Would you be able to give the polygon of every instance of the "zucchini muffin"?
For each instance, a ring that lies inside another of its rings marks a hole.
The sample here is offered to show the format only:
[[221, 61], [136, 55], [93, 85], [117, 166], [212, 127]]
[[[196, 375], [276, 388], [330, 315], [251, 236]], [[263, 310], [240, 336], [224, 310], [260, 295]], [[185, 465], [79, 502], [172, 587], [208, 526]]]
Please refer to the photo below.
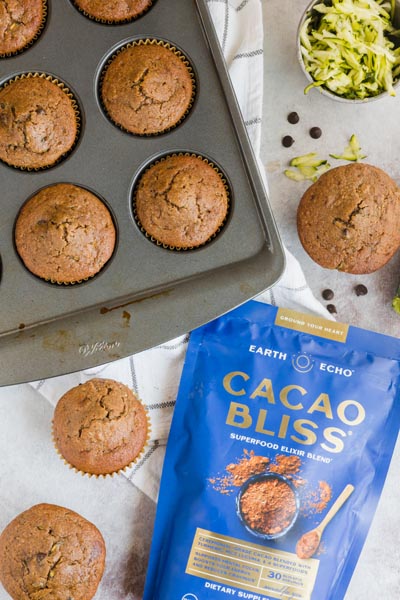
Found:
[[124, 48], [114, 57], [106, 68], [101, 85], [101, 99], [107, 114], [113, 122], [128, 132], [139, 135], [152, 135], [162, 133], [178, 124], [184, 117], [191, 106], [194, 93], [194, 84], [191, 70], [182, 57], [168, 46], [150, 43], [135, 43]]
[[94, 475], [105, 475], [117, 472], [130, 465], [139, 455], [145, 446], [149, 433], [149, 427], [147, 413], [144, 407], [133, 392], [125, 385], [114, 380], [95, 378], [71, 389], [62, 396], [56, 406], [53, 422], [53, 437], [56, 448], [63, 458], [73, 467], [79, 471]]
[[90, 17], [94, 19], [111, 23], [117, 23], [135, 19], [149, 9], [153, 3], [153, 0], [73, 0], [76, 6]]
[[297, 215], [297, 227], [300, 240], [304, 248], [313, 260], [323, 267], [355, 274], [372, 273], [386, 264], [400, 246], [400, 190], [394, 181], [381, 169], [367, 164], [356, 163], [332, 169], [322, 175], [304, 194], [299, 205]]
[[110, 212], [103, 202], [85, 188], [67, 183], [59, 183], [42, 189], [24, 204], [17, 218], [15, 229], [15, 241], [17, 252], [28, 270], [42, 279], [61, 284], [68, 284], [78, 282], [96, 275], [111, 257], [115, 246], [116, 236], [115, 227]]
[[30, 44], [40, 32], [44, 25], [47, 9], [47, 4], [46, 0], [4, 0], [0, 2], [0, 55], [6, 55], [16, 53], [22, 50]]
[[77, 110], [75, 102], [57, 82], [48, 77], [28, 76], [12, 80], [0, 89], [0, 159], [9, 165], [24, 169], [41, 169], [51, 166], [71, 150], [75, 143], [78, 133]]
[[159, 243], [173, 248], [184, 249], [197, 247], [207, 242], [222, 226], [227, 216], [229, 205], [228, 193], [221, 176], [211, 165], [200, 157], [189, 155], [171, 155], [150, 167], [140, 178], [135, 192], [134, 209], [138, 223], [149, 236]]
[[50, 504], [40, 504], [32, 507], [19, 515], [5, 528], [0, 537], [0, 581], [13, 600], [51, 599], [64, 600], [90, 600], [95, 594], [104, 571], [106, 549], [103, 538], [99, 530], [91, 523], [78, 514], [66, 508]]

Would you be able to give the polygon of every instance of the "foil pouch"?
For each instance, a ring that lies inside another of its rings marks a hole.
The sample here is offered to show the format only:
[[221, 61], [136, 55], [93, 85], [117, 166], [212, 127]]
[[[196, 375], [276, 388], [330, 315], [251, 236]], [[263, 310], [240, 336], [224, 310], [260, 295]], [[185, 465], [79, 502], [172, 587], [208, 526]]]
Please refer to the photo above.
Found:
[[194, 331], [191, 335], [166, 451], [145, 591], [143, 600], [222, 600], [228, 598], [255, 600], [289, 599], [304, 600], [342, 600], [363, 545], [382, 490], [399, 429], [400, 340], [309, 315], [252, 301]]

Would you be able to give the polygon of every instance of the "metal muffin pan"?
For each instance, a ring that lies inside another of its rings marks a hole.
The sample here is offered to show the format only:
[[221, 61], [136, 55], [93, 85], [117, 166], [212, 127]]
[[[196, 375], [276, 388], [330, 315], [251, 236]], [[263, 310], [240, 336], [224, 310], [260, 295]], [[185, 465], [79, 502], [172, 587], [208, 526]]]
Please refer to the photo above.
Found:
[[[0, 312], [0, 386], [57, 375], [97, 365], [138, 352], [184, 333], [248, 300], [275, 283], [283, 272], [284, 255], [265, 191], [230, 81], [205, 0], [158, 0], [144, 16], [128, 24], [111, 26], [97, 23], [84, 17], [69, 0], [49, 0], [49, 15], [45, 29], [36, 43], [24, 53], [0, 61], [0, 83], [22, 72], [45, 72], [62, 80], [76, 96], [82, 112], [82, 130], [77, 146], [65, 160], [50, 169], [37, 172], [23, 172], [0, 163], [0, 182], [2, 193]], [[40, 188], [59, 182], [75, 183], [91, 189], [108, 202], [118, 227], [118, 243], [111, 261], [96, 277], [79, 285], [61, 286], [46, 283], [28, 272], [16, 253], [13, 237], [15, 219], [22, 204]], [[200, 154], [216, 164], [226, 177], [231, 193], [231, 212], [227, 223], [214, 241], [196, 250], [175, 252], [158, 247], [145, 238], [133, 219], [131, 194], [136, 179], [145, 167], [161, 156], [179, 152]], [[190, 113], [178, 127], [160, 136], [140, 137], [123, 132], [108, 120], [100, 106], [97, 86], [100, 69], [114, 49], [131, 40], [141, 38], [161, 39], [180, 49], [192, 64], [196, 77], [196, 98]]]

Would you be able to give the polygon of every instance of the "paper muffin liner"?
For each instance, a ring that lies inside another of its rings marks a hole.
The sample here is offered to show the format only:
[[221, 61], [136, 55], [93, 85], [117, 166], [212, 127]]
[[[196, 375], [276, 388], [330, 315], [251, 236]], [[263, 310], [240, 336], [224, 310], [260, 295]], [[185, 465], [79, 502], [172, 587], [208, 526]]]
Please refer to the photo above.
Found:
[[[99, 275], [106, 267], [112, 259], [116, 250], [118, 231], [116, 222], [113, 214], [103, 198], [99, 197], [97, 193], [83, 186], [76, 184], [71, 184], [86, 190], [95, 196], [105, 207], [109, 213], [115, 229], [115, 242], [113, 251], [109, 259], [104, 264], [99, 271], [88, 277], [70, 282], [57, 281], [50, 278], [42, 277], [32, 272], [25, 264], [17, 249], [15, 242], [14, 243], [16, 251], [24, 267], [30, 274], [47, 283], [61, 287], [67, 287], [81, 284], [91, 280]], [[21, 207], [16, 219], [15, 222], [16, 223], [23, 206], [32, 198], [38, 194], [41, 190], [56, 184], [50, 184], [39, 189], [27, 199]], [[57, 182], [61, 184], [66, 182]], [[14, 229], [15, 231], [15, 224]]]
[[42, 0], [42, 8], [43, 10], [41, 23], [34, 37], [21, 48], [12, 52], [2, 53], [0, 51], [0, 59], [12, 57], [20, 54], [24, 52], [30, 48], [37, 40], [42, 34], [47, 21], [48, 13], [48, 0]]
[[92, 15], [88, 13], [77, 4], [75, 0], [71, 0], [71, 2], [76, 9], [83, 15], [87, 18], [91, 20], [104, 25], [113, 26], [123, 25], [134, 21], [141, 17], [145, 14], [152, 8], [156, 1], [157, 0], [152, 0], [147, 7], [137, 14], [133, 16], [126, 19], [114, 21], [99, 18]]
[[[129, 42], [120, 47], [107, 61], [101, 70], [98, 86], [98, 99], [104, 113], [110, 122], [124, 132], [136, 137], [155, 137], [166, 134], [181, 124], [186, 118], [192, 109], [196, 95], [197, 86], [196, 79], [192, 65], [189, 60], [182, 51], [178, 49], [170, 43], [157, 38], [145, 38]], [[192, 86], [192, 95], [189, 103], [184, 113], [179, 120], [172, 125], [158, 132], [152, 133], [135, 133], [130, 131], [115, 121], [113, 119], [107, 110], [102, 98], [102, 90], [104, 78], [108, 68], [116, 57], [122, 52], [128, 48], [143, 45], [155, 45], [163, 47], [169, 50], [178, 57], [185, 66], [191, 78]]]
[[113, 256], [115, 251], [115, 246], [113, 252], [107, 261], [101, 268], [98, 272], [88, 277], [73, 281], [67, 282], [58, 281], [48, 278], [41, 277], [33, 273], [24, 265], [27, 270], [33, 275], [46, 282], [54, 286], [64, 287], [68, 287], [82, 284], [90, 281], [95, 278], [102, 273], [102, 272], [106, 267], [111, 260]]
[[64, 282], [58, 281], [48, 278], [41, 277], [33, 273], [24, 265], [25, 267], [31, 274], [45, 282], [55, 286], [63, 287], [67, 287], [81, 284], [90, 281], [102, 273], [103, 269], [105, 269], [109, 262], [112, 258], [115, 251], [114, 247], [113, 253], [105, 264], [101, 268], [98, 272], [88, 277], [77, 280], [70, 282]]
[[[58, 281], [48, 278], [41, 277], [33, 273], [24, 265], [27, 270], [36, 277], [37, 277], [43, 281], [52, 285], [62, 287], [67, 287], [81, 284], [91, 280], [102, 272], [103, 268], [108, 264], [108, 260], [103, 267], [98, 272], [91, 276], [74, 281], [70, 282], [66, 282]], [[109, 260], [111, 260], [111, 256]]]
[[98, 273], [95, 274], [89, 277], [74, 281], [70, 282], [62, 282], [47, 278], [44, 278], [36, 275], [34, 276], [38, 277], [44, 281], [53, 285], [57, 285], [62, 287], [65, 286], [67, 287], [70, 286], [78, 285], [86, 282], [92, 279], [97, 276]]
[[[137, 178], [134, 187], [132, 197], [132, 207], [134, 219], [141, 232], [144, 234], [147, 239], [157, 246], [169, 250], [177, 252], [184, 252], [196, 250], [207, 245], [217, 237], [225, 226], [229, 217], [231, 208], [231, 192], [225, 176], [221, 169], [215, 165], [212, 161], [199, 154], [186, 152], [168, 154], [153, 162], [144, 169]], [[206, 241], [201, 244], [188, 247], [170, 246], [159, 241], [148, 233], [141, 223], [136, 210], [136, 196], [138, 185], [144, 174], [150, 170], [153, 167], [169, 158], [178, 156], [195, 157], [200, 159], [212, 168], [220, 177], [225, 189], [227, 196], [227, 208], [225, 218], [219, 227]]]
[[33, 78], [40, 78], [52, 82], [64, 92], [70, 100], [75, 115], [76, 127], [76, 133], [74, 141], [70, 148], [55, 161], [51, 164], [40, 167], [29, 167], [17, 166], [0, 159], [1, 162], [11, 168], [25, 172], [40, 172], [51, 168], [57, 165], [68, 157], [74, 150], [80, 137], [82, 124], [82, 119], [81, 112], [78, 101], [73, 93], [63, 81], [44, 72], [26, 72], [6, 80], [0, 87], [0, 91], [18, 80]]
[[54, 431], [54, 420], [52, 420], [52, 441], [56, 452], [60, 458], [69, 469], [82, 476], [90, 478], [94, 477], [96, 479], [102, 478], [103, 479], [124, 473], [135, 465], [139, 463], [149, 448], [150, 437], [152, 432], [151, 427], [151, 421], [149, 412], [139, 398], [146, 414], [147, 424], [147, 436], [142, 448], [135, 458], [122, 468], [110, 473], [98, 474], [83, 471], [77, 468], [65, 459], [65, 458], [59, 450], [56, 443]]

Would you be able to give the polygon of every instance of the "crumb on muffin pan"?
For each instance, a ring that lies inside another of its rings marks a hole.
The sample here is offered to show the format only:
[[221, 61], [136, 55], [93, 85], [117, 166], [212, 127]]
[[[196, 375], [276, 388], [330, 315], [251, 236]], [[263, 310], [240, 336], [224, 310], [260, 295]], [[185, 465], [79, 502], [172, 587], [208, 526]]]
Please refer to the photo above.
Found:
[[[272, 285], [281, 275], [284, 262], [283, 251], [241, 116], [233, 97], [217, 39], [205, 0], [142, 0], [90, 2], [83, 0], [47, 0], [44, 25], [36, 37], [14, 55], [0, 57], [0, 179], [2, 186], [2, 243], [0, 247], [0, 333], [7, 344], [6, 361], [0, 383], [57, 374], [122, 357], [173, 337], [211, 319], [245, 301]], [[136, 184], [148, 175], [151, 166], [174, 154], [198, 160], [203, 172], [200, 176], [173, 174], [165, 180], [171, 189], [153, 188], [165, 199], [162, 217], [156, 217], [161, 205], [142, 211], [138, 221], [135, 205]], [[61, 185], [91, 193], [109, 211], [107, 233], [103, 238], [103, 216], [85, 212], [76, 196], [69, 208], [58, 203], [41, 216], [38, 212], [26, 213], [34, 198]], [[128, 313], [152, 312], [152, 334], [141, 333], [138, 318], [122, 319], [116, 327], [116, 307], [129, 304]], [[158, 219], [159, 231], [152, 230], [145, 218]], [[56, 340], [43, 339], [44, 332], [55, 329]], [[112, 6], [115, 21], [111, 21], [107, 6]], [[22, 0], [15, 1], [23, 10], [28, 4]], [[177, 312], [177, 294], [184, 307]]]

